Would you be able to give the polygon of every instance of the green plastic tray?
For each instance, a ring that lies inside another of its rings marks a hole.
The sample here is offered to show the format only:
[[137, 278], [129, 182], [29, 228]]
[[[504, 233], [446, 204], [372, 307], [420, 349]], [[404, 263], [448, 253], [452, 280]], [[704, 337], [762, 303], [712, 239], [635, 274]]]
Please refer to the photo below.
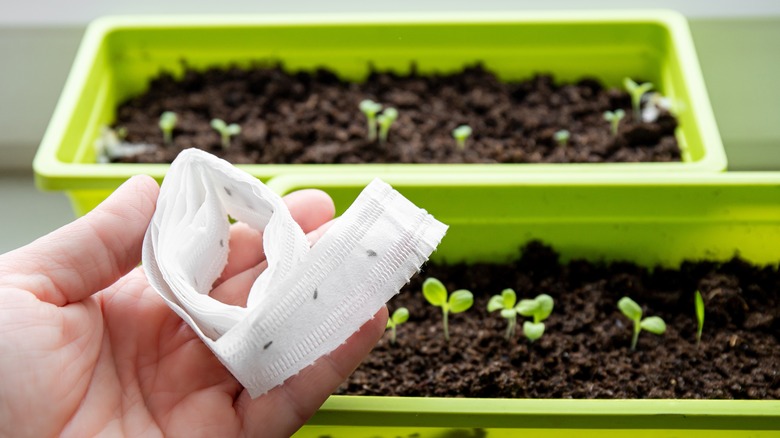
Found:
[[[565, 259], [630, 260], [648, 266], [660, 265], [675, 267], [685, 259], [726, 260], [737, 254], [757, 264], [777, 264], [780, 259], [780, 173], [727, 173], [719, 175], [636, 175], [628, 183], [622, 175], [514, 175], [509, 177], [493, 175], [430, 176], [388, 175], [384, 180], [451, 227], [432, 259], [451, 261], [503, 261], [517, 255], [519, 246], [536, 238], [553, 245]], [[466, 399], [332, 396], [297, 437], [508, 437], [521, 436], [544, 437], [576, 436], [583, 437], [780, 437], [780, 401], [680, 400], [644, 400]], [[356, 175], [323, 178], [319, 175], [276, 177], [269, 185], [281, 194], [302, 188], [319, 187], [331, 193], [342, 212], [370, 180]]]
[[571, 81], [587, 75], [597, 77], [610, 86], [620, 86], [623, 76], [652, 80], [658, 90], [681, 104], [677, 137], [683, 152], [683, 163], [655, 163], [443, 165], [250, 165], [241, 167], [264, 181], [281, 174], [315, 171], [332, 175], [347, 173], [446, 173], [647, 172], [718, 172], [726, 169], [726, 160], [686, 21], [680, 14], [668, 11], [515, 13], [431, 13], [364, 15], [357, 14], [280, 16], [120, 17], [97, 19], [87, 30], [68, 79], [34, 163], [37, 185], [44, 190], [66, 190], [78, 215], [88, 211], [131, 175], [145, 172], [161, 181], [169, 165], [96, 164], [93, 145], [101, 126], [112, 122], [117, 103], [143, 92], [150, 79], [164, 69], [180, 75], [182, 58], [195, 68], [236, 63], [247, 66], [252, 60], [280, 60], [290, 70], [325, 66], [356, 82], [366, 77], [370, 63], [379, 68], [406, 72], [413, 60], [421, 72], [452, 71], [479, 60], [505, 80], [518, 80], [539, 72], [552, 72], [558, 80]]

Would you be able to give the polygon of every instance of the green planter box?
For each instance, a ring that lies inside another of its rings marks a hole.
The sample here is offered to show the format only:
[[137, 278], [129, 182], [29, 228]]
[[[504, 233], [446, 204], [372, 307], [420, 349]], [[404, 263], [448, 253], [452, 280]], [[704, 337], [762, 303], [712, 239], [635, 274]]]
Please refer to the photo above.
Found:
[[[718, 175], [638, 175], [630, 177], [618, 175], [516, 175], [509, 177], [493, 175], [461, 175], [457, 177], [390, 175], [384, 180], [451, 227], [433, 258], [451, 262], [504, 261], [516, 254], [520, 245], [537, 238], [554, 246], [564, 259], [631, 260], [647, 266], [662, 265], [675, 267], [685, 259], [730, 259], [737, 251], [743, 258], [758, 264], [777, 264], [780, 259], [780, 173], [729, 173]], [[684, 400], [632, 400], [470, 399], [332, 396], [297, 437], [511, 437], [522, 436], [545, 437], [575, 436], [582, 437], [780, 437], [780, 401]], [[319, 175], [277, 177], [270, 185], [281, 194], [307, 187], [321, 187], [334, 195], [339, 212], [344, 210], [369, 180], [362, 177], [346, 175], [324, 179]]]
[[363, 172], [378, 176], [389, 172], [446, 173], [646, 172], [718, 172], [726, 169], [726, 160], [685, 18], [675, 12], [661, 11], [603, 12], [587, 13], [468, 13], [296, 16], [119, 17], [99, 19], [89, 26], [61, 97], [34, 163], [39, 188], [67, 191], [78, 215], [87, 212], [132, 174], [145, 173], [162, 180], [169, 165], [95, 164], [94, 142], [101, 126], [111, 123], [118, 103], [145, 90], [149, 80], [163, 69], [180, 74], [182, 58], [195, 68], [236, 63], [245, 65], [261, 59], [281, 60], [288, 69], [311, 69], [322, 65], [358, 82], [368, 74], [370, 62], [379, 69], [407, 71], [414, 60], [420, 72], [452, 71], [480, 60], [504, 80], [520, 80], [538, 72], [551, 72], [560, 81], [572, 81], [587, 75], [597, 77], [609, 86], [620, 86], [623, 77], [628, 76], [652, 81], [659, 91], [682, 104], [677, 138], [683, 152], [683, 163], [438, 165], [249, 165], [242, 168], [263, 180], [285, 173], [320, 172], [332, 175]]

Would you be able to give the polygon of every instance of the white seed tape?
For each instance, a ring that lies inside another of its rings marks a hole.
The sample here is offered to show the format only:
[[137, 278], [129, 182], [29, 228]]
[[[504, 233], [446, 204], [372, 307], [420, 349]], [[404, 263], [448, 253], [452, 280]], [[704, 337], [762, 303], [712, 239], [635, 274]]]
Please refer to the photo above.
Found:
[[[342, 344], [392, 298], [428, 258], [446, 232], [447, 226], [413, 204], [384, 182], [376, 179], [367, 186], [352, 205], [312, 247], [280, 197], [258, 180], [224, 161], [202, 151], [190, 149], [182, 152], [173, 163], [163, 182], [155, 213], [146, 234], [143, 249], [143, 264], [150, 283], [177, 314], [186, 321], [253, 397], [262, 395]], [[224, 304], [208, 295], [227, 263], [229, 232], [228, 215], [263, 232], [263, 245], [268, 265], [250, 289], [246, 307]]]

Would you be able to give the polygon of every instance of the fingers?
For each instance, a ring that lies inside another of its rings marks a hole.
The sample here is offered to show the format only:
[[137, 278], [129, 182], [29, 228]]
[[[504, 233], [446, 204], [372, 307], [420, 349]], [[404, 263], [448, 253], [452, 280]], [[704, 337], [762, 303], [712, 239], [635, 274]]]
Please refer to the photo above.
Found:
[[[267, 261], [263, 261], [258, 264], [250, 268], [227, 279], [213, 289], [209, 295], [213, 298], [226, 304], [235, 305], [244, 307], [246, 306], [248, 294], [253, 284], [259, 275], [267, 268]], [[320, 227], [308, 233], [307, 237], [311, 245], [314, 245], [325, 232], [332, 225], [333, 219]]]
[[256, 230], [243, 223], [239, 222], [230, 226], [228, 261], [220, 277], [214, 285], [218, 285], [237, 274], [246, 270], [256, 265], [265, 259], [262, 243], [262, 232]]
[[211, 297], [223, 303], [237, 306], [246, 307], [249, 291], [257, 278], [267, 267], [267, 262], [263, 261], [257, 265], [231, 277], [220, 284], [209, 293]]
[[31, 291], [41, 300], [61, 306], [73, 302], [77, 302], [109, 286], [137, 265], [140, 261], [143, 238], [155, 208], [159, 187], [151, 177], [141, 175], [129, 179], [110, 196], [90, 213], [24, 247], [0, 257], [0, 282]]
[[332, 219], [322, 225], [318, 228], [312, 231], [307, 234], [307, 239], [312, 247], [331, 227], [335, 223], [336, 219]]
[[342, 345], [330, 354], [322, 357], [283, 384], [255, 400], [251, 400], [245, 390], [236, 402], [236, 409], [243, 418], [245, 431], [249, 436], [260, 434], [264, 436], [277, 437], [290, 436], [307, 421], [333, 392], [352, 372], [369, 353], [384, 332], [387, 319], [387, 310], [384, 306], [376, 315]]
[[[262, 243], [262, 233], [257, 231], [242, 223], [232, 225], [229, 246], [228, 262], [219, 280], [214, 285], [218, 285], [235, 275], [255, 266], [265, 259]], [[326, 222], [332, 219], [335, 213], [335, 208], [332, 200], [326, 193], [318, 190], [302, 190], [291, 193], [283, 198], [293, 218], [301, 227], [305, 234], [316, 229]]]

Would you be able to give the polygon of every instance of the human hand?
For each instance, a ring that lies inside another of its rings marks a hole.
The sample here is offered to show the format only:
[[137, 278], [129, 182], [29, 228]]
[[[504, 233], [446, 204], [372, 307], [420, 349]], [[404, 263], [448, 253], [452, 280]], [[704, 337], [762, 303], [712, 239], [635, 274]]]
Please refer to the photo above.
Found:
[[[139, 264], [143, 237], [154, 210], [159, 188], [150, 177], [134, 177], [90, 214], [20, 249], [0, 256], [0, 429], [0, 435], [42, 437], [56, 435], [72, 436], [119, 435], [144, 436], [289, 436], [301, 426], [371, 350], [384, 331], [388, 311], [384, 308], [339, 348], [263, 396], [253, 400], [184, 321], [175, 314], [149, 285]], [[225, 303], [244, 304], [251, 284], [264, 267], [261, 234], [240, 223], [232, 227], [228, 264], [211, 295]], [[294, 218], [314, 242], [334, 214], [332, 202], [322, 191], [301, 191], [284, 198]]]

